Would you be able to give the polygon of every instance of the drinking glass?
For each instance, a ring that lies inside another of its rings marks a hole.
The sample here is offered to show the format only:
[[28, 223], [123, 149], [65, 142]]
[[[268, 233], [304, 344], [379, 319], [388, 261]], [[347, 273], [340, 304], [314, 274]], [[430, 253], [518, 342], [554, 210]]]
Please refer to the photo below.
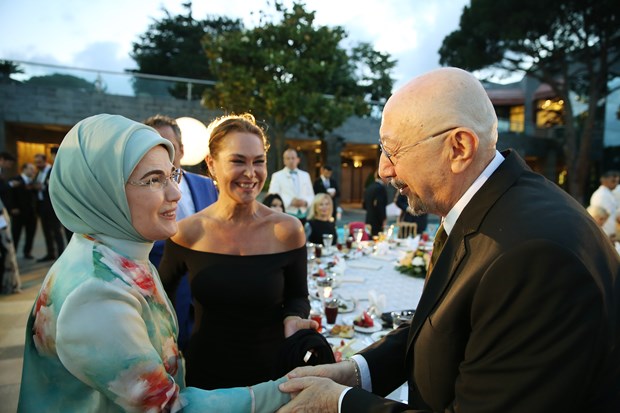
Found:
[[330, 300], [326, 300], [325, 305], [325, 315], [327, 323], [328, 324], [335, 324], [338, 313], [339, 304], [337, 299], [331, 299]]
[[364, 233], [364, 229], [358, 228], [356, 229], [354, 229], [354, 236], [357, 246], [358, 249], [361, 249], [361, 241], [363, 237]]
[[333, 241], [333, 234], [323, 234], [322, 238], [323, 240], [323, 245], [327, 252], [331, 248]]
[[307, 257], [308, 261], [313, 261], [315, 258], [315, 244], [313, 243], [308, 243], [306, 244], [307, 250]]

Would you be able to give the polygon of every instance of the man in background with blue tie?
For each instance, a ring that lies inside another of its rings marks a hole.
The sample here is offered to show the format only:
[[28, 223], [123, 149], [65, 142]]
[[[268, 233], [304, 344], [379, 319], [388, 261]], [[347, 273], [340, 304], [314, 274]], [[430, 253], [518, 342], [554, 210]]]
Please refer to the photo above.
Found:
[[[182, 170], [181, 165], [181, 160], [184, 154], [181, 131], [175, 119], [170, 117], [158, 114], [147, 119], [144, 123], [152, 127], [164, 138], [168, 140], [173, 144], [175, 151], [173, 162], [174, 167], [181, 170], [182, 177], [179, 187], [182, 195], [177, 207], [177, 221], [202, 210], [216, 201], [218, 196], [217, 190], [212, 180], [207, 177]], [[179, 337], [178, 342], [180, 350], [184, 350], [189, 341], [193, 322], [192, 299], [188, 279], [185, 275], [181, 280], [175, 297], [170, 297], [174, 304], [179, 324]], [[163, 254], [165, 240], [155, 241], [149, 257], [154, 266], [158, 266]]]
[[297, 168], [300, 161], [296, 149], [288, 148], [283, 155], [283, 159], [285, 166], [282, 170], [273, 173], [269, 187], [268, 193], [276, 193], [280, 195], [284, 201], [286, 213], [296, 216], [304, 223], [306, 218], [308, 206], [311, 204], [314, 197], [314, 192], [310, 175], [306, 172]]

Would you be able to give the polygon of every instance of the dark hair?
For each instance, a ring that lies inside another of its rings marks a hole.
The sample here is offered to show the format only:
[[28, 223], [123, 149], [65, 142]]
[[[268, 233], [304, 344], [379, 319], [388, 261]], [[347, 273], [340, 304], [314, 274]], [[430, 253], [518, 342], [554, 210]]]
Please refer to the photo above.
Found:
[[15, 156], [8, 152], [0, 152], [0, 159], [2, 159], [8, 161], [16, 161], [16, 160]]
[[282, 211], [285, 212], [285, 207], [284, 202], [280, 195], [276, 193], [272, 193], [267, 195], [266, 195], [264, 199], [263, 200], [263, 204], [269, 207], [271, 207], [271, 205], [274, 199], [279, 199], [282, 204]]
[[146, 119], [143, 123], [148, 126], [155, 128], [163, 127], [167, 126], [171, 127], [179, 144], [182, 144], [182, 137], [181, 130], [178, 124], [174, 118], [165, 115], [157, 114]]
[[325, 165], [323, 166], [322, 167], [322, 168], [328, 171], [332, 171], [332, 167], [329, 165]]

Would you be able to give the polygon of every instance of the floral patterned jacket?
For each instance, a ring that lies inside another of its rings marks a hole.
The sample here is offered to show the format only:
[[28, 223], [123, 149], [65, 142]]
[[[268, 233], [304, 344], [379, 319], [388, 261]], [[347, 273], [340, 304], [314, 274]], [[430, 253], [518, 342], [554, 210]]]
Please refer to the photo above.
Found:
[[268, 382], [249, 388], [238, 388], [207, 391], [194, 388], [185, 388], [183, 362], [177, 347], [177, 324], [171, 304], [164, 291], [156, 271], [147, 259], [152, 244], [120, 240], [98, 235], [97, 239], [76, 234], [63, 254], [51, 268], [45, 279], [28, 321], [18, 412], [160, 412], [229, 411], [233, 412], [274, 411], [289, 399], [276, 389], [279, 382]]

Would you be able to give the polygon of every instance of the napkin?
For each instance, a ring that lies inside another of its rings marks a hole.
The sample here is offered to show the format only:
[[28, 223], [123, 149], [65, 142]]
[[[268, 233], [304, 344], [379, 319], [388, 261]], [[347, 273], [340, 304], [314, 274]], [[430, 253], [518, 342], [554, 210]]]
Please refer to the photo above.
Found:
[[390, 248], [389, 244], [386, 242], [381, 242], [376, 245], [376, 252], [375, 257], [385, 256], [389, 252]]
[[343, 283], [363, 283], [365, 282], [365, 278], [363, 277], [343, 277], [341, 281]]
[[369, 304], [370, 304], [369, 309], [370, 313], [380, 317], [386, 305], [386, 298], [385, 294], [377, 294], [376, 290], [371, 290], [368, 292]]
[[372, 270], [378, 270], [382, 268], [382, 265], [378, 264], [369, 263], [361, 262], [351, 262], [347, 265], [351, 268], [365, 269]]
[[413, 250], [417, 250], [420, 240], [420, 235], [418, 235], [414, 238], [406, 238], [404, 242], [408, 249]]

